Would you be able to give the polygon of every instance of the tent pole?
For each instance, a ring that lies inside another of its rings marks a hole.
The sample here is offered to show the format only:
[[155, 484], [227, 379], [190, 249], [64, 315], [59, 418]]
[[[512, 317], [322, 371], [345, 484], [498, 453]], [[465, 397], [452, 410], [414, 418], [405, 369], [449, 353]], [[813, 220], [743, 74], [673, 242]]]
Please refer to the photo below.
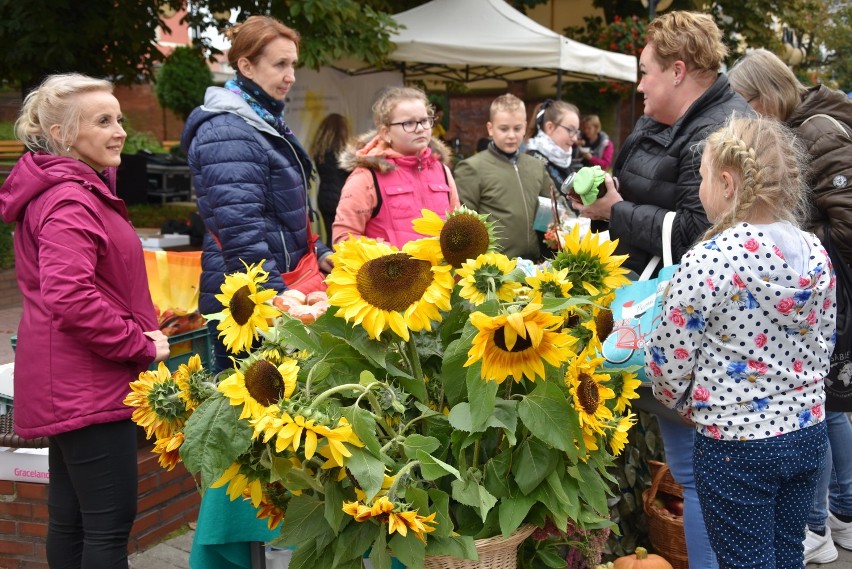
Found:
[[556, 95], [557, 100], [562, 100], [563, 77], [563, 73], [561, 69], [558, 69], [557, 72]]

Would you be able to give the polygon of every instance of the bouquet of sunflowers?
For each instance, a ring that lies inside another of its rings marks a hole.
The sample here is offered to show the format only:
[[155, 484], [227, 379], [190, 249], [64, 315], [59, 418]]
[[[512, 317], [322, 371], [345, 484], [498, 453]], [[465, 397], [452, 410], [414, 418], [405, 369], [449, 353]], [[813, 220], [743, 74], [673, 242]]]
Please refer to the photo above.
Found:
[[333, 257], [335, 268], [327, 278], [329, 309], [309, 326], [274, 306], [275, 291], [262, 289], [267, 275], [258, 265], [228, 276], [219, 297], [225, 308], [218, 316], [220, 335], [235, 354], [234, 368], [211, 377], [195, 356], [172, 375], [164, 366], [140, 375], [125, 403], [136, 407], [133, 417], [155, 439], [161, 465], [169, 469], [182, 460], [189, 471], [200, 476], [202, 489], [225, 486], [232, 499], [249, 499], [271, 528], [281, 526], [279, 545], [295, 546], [291, 565], [300, 567], [359, 568], [366, 551], [375, 569], [389, 569], [393, 556], [409, 567], [423, 567], [427, 555], [477, 559], [474, 541], [535, 525], [544, 539], [525, 549], [522, 566], [552, 565], [565, 555], [566, 531], [609, 530], [610, 465], [623, 448], [635, 419], [628, 406], [640, 381], [628, 370], [604, 369], [597, 350], [613, 324], [607, 308], [616, 288], [627, 282], [622, 257], [612, 255], [616, 244], [575, 229], [551, 264], [524, 273], [513, 260], [495, 252], [493, 228], [485, 217], [461, 207], [443, 219], [425, 209], [413, 228], [425, 237], [400, 249], [362, 237], [339, 243]]

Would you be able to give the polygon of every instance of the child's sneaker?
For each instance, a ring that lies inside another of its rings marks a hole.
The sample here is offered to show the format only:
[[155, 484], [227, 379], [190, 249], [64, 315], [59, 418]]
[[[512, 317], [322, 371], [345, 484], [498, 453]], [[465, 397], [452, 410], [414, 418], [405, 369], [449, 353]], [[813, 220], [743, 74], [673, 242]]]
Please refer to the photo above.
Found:
[[821, 536], [807, 528], [804, 544], [804, 562], [821, 564], [833, 562], [838, 558], [838, 552], [832, 541], [832, 536], [830, 528], [826, 527], [825, 534]]
[[831, 532], [831, 536], [833, 541], [845, 549], [852, 550], [852, 522], [843, 522], [836, 518], [833, 514], [829, 513], [827, 521], [827, 527]]

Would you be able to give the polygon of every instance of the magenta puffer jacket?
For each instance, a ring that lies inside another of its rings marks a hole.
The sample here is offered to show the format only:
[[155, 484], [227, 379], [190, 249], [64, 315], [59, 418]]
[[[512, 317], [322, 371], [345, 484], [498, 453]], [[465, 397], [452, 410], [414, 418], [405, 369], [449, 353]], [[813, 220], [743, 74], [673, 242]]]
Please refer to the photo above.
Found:
[[115, 169], [108, 169], [103, 179], [85, 164], [71, 158], [29, 152], [21, 158], [0, 190], [0, 213], [5, 222], [17, 222], [14, 235], [17, 280], [23, 296], [23, 314], [18, 331], [14, 375], [15, 433], [26, 438], [54, 435], [95, 424], [128, 419], [133, 410], [122, 403], [131, 383], [155, 359], [156, 349], [144, 332], [159, 328], [149, 291], [140, 240], [130, 223], [124, 202], [115, 196]]

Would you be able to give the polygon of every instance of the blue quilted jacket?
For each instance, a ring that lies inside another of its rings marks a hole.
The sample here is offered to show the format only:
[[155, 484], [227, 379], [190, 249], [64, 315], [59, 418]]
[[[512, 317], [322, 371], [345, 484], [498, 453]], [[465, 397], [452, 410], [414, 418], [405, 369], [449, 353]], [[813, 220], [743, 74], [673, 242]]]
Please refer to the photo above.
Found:
[[[269, 281], [263, 286], [283, 291], [286, 287], [280, 275], [293, 269], [308, 249], [307, 214], [307, 186], [311, 165], [302, 147], [292, 144], [258, 116], [239, 95], [217, 86], [207, 89], [204, 103], [190, 114], [180, 141], [187, 155], [197, 196], [198, 209], [207, 229], [203, 242], [199, 308], [202, 314], [220, 312], [223, 305], [213, 297], [219, 293], [226, 274], [245, 270], [242, 261], [250, 264], [265, 260], [264, 269], [269, 272]], [[318, 241], [318, 253], [321, 258], [330, 253], [330, 249]]]

